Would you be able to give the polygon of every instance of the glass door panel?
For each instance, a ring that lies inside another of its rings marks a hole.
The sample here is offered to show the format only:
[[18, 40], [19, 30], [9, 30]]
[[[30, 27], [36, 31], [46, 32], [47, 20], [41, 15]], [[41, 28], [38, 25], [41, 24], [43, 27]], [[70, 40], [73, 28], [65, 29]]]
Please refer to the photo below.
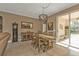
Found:
[[70, 42], [71, 40], [70, 46], [74, 47], [75, 48], [79, 48], [79, 11], [77, 12], [71, 13], [70, 28], [71, 35], [70, 38]]
[[67, 46], [68, 48], [69, 42], [69, 15], [65, 14], [67, 15], [58, 16], [57, 21], [57, 44]]

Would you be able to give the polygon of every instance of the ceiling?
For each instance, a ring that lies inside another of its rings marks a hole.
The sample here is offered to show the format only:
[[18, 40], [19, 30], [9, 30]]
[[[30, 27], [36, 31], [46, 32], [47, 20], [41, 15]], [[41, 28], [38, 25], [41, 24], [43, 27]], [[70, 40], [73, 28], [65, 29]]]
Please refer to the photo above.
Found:
[[42, 7], [44, 7], [49, 6], [44, 10], [44, 14], [45, 13], [49, 15], [55, 14], [56, 13], [60, 11], [70, 7], [76, 5], [75, 3], [0, 3], [0, 11], [8, 12], [11, 13], [19, 15], [26, 16], [34, 18], [38, 18], [39, 14], [43, 13], [42, 12]]

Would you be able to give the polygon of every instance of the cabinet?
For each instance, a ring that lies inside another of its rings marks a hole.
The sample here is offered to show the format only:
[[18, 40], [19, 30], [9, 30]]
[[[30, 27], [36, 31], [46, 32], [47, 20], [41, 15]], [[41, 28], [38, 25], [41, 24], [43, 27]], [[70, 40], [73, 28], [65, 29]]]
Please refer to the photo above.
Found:
[[22, 40], [20, 41], [26, 41], [27, 40], [26, 35], [26, 33], [22, 32], [21, 34], [21, 38]]
[[31, 40], [33, 35], [33, 32], [28, 32], [26, 33], [27, 39]]
[[22, 32], [21, 35], [22, 40], [20, 41], [25, 41], [33, 39], [32, 38], [33, 32]]
[[2, 32], [3, 23], [3, 19], [1, 15], [0, 17], [0, 32]]
[[12, 28], [13, 36], [12, 34], [13, 38], [12, 42], [17, 42], [18, 40], [18, 24], [16, 22], [12, 24]]

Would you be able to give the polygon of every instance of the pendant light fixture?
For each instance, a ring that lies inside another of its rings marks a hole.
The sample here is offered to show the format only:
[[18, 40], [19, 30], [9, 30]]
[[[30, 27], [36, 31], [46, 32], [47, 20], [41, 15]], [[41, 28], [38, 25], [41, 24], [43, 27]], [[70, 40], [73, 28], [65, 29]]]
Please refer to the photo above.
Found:
[[39, 20], [46, 21], [47, 21], [48, 17], [48, 15], [44, 13], [44, 10], [49, 7], [49, 3], [47, 6], [43, 6], [42, 9], [42, 14], [39, 15]]

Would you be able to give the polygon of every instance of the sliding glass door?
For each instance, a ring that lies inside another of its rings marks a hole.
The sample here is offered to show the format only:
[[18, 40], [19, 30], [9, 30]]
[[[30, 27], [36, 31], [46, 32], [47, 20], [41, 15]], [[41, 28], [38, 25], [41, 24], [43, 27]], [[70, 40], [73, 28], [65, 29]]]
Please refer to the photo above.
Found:
[[62, 15], [57, 17], [57, 22], [56, 20], [57, 26], [56, 25], [57, 29], [56, 27], [56, 33], [57, 39], [56, 40], [57, 44], [62, 45], [66, 47], [75, 48], [75, 49], [79, 49], [79, 11], [71, 13], [64, 15]]
[[74, 48], [78, 48], [79, 50], [79, 11], [73, 13], [71, 13], [71, 15], [70, 19], [71, 17], [70, 24], [70, 30], [71, 34], [70, 39], [70, 46]]
[[62, 15], [57, 17], [57, 44], [62, 45], [60, 44], [67, 46], [69, 45], [69, 15], [67, 13], [66, 15]]

